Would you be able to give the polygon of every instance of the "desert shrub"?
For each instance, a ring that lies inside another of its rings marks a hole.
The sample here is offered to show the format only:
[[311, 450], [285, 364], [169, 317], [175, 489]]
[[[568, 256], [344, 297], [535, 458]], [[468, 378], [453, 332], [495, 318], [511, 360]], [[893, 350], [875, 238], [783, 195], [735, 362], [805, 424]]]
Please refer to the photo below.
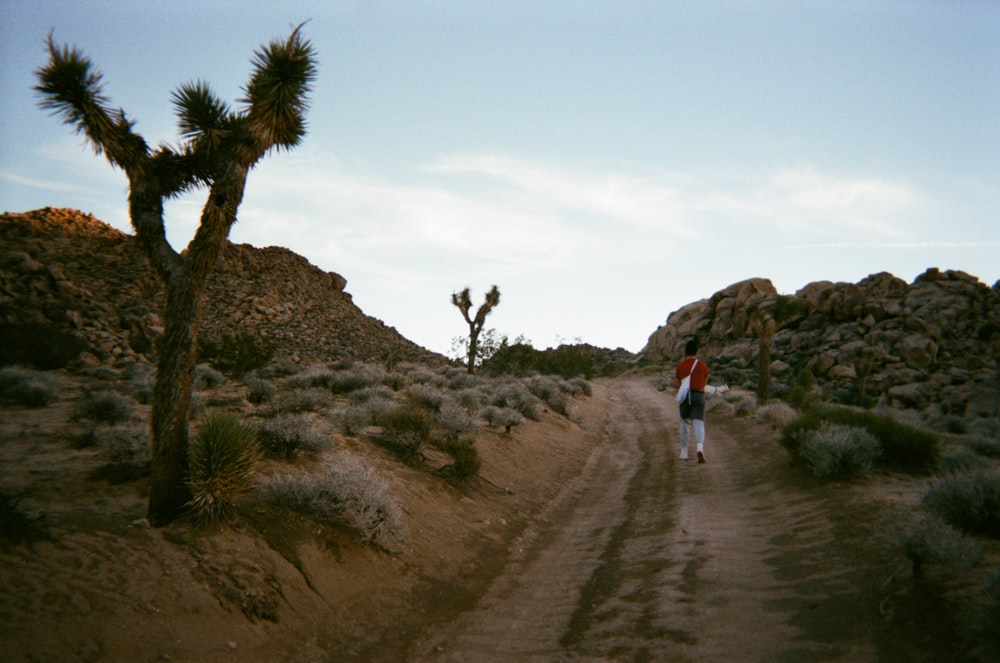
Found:
[[1000, 439], [975, 436], [969, 439], [965, 442], [969, 449], [980, 455], [996, 458], [1000, 456]]
[[521, 383], [517, 381], [508, 381], [498, 385], [489, 400], [490, 404], [499, 408], [509, 408], [515, 410], [528, 419], [537, 420], [541, 415], [541, 405], [539, 399], [535, 396]]
[[921, 502], [926, 509], [942, 518], [946, 523], [963, 530], [1000, 537], [1000, 473], [981, 471], [961, 474], [953, 474], [939, 479], [929, 487], [923, 496]]
[[86, 342], [68, 330], [47, 324], [33, 323], [0, 323], [0, 366], [21, 365], [29, 365], [44, 370], [63, 368], [87, 348]]
[[394, 372], [386, 372], [381, 379], [381, 384], [386, 387], [394, 391], [397, 391], [401, 389], [406, 385], [407, 381], [405, 376], [397, 372], [393, 371]]
[[937, 419], [933, 425], [935, 430], [957, 435], [963, 435], [969, 433], [969, 425], [965, 418], [955, 415], [946, 415]]
[[486, 394], [481, 388], [463, 388], [452, 394], [454, 401], [470, 412], [478, 411], [486, 399]]
[[466, 439], [449, 439], [442, 447], [453, 457], [453, 463], [444, 469], [443, 473], [450, 478], [459, 482], [465, 482], [477, 476], [481, 467], [481, 460], [473, 441]]
[[148, 404], [152, 402], [155, 379], [155, 367], [149, 364], [135, 362], [137, 363], [130, 364], [126, 372], [126, 377], [128, 381], [127, 386], [128, 393], [138, 402], [144, 404]]
[[939, 470], [944, 473], [963, 473], [986, 468], [986, 460], [968, 448], [960, 448], [940, 456], [938, 463]]
[[414, 366], [409, 368], [407, 374], [411, 382], [415, 384], [422, 384], [431, 385], [440, 388], [447, 386], [447, 380], [445, 376], [428, 368], [419, 366]]
[[436, 423], [444, 432], [445, 438], [449, 440], [457, 440], [459, 436], [476, 428], [476, 421], [470, 416], [468, 411], [456, 402], [449, 400], [440, 407], [435, 416]]
[[82, 374], [95, 379], [109, 382], [118, 380], [121, 377], [119, 371], [109, 366], [104, 365], [100, 365], [85, 370]]
[[524, 423], [524, 418], [518, 411], [508, 407], [499, 407], [491, 405], [483, 409], [481, 413], [482, 418], [492, 427], [496, 426], [500, 426], [504, 427], [506, 433], [510, 434], [512, 427]]
[[222, 521], [236, 498], [251, 488], [255, 469], [261, 455], [256, 428], [242, 421], [233, 414], [217, 412], [210, 414], [202, 421], [189, 445], [188, 454], [189, 473], [187, 483], [192, 495], [189, 506], [199, 521], [211, 523]]
[[31, 408], [37, 408], [46, 406], [58, 398], [56, 389], [52, 381], [45, 375], [32, 370], [16, 367], [0, 368], [0, 401], [16, 403]]
[[573, 377], [563, 383], [568, 387], [568, 392], [573, 395], [583, 395], [588, 397], [592, 395], [592, 385], [586, 379], [578, 377]]
[[330, 375], [326, 387], [336, 394], [346, 394], [375, 385], [380, 384], [385, 374], [384, 370], [379, 367], [362, 364], [346, 369], [335, 371]]
[[258, 438], [261, 446], [266, 453], [271, 456], [286, 459], [290, 459], [297, 454], [314, 455], [319, 452], [332, 447], [332, 442], [330, 438], [317, 431], [312, 421], [308, 415], [300, 414], [282, 414], [261, 423], [259, 427]]
[[395, 393], [392, 389], [381, 384], [353, 391], [349, 395], [350, 400], [357, 402], [363, 402], [373, 400], [385, 400], [392, 401], [395, 397]]
[[272, 361], [265, 366], [258, 369], [257, 373], [260, 377], [273, 379], [278, 378], [293, 376], [299, 373], [303, 368], [288, 357], [281, 357]]
[[107, 390], [86, 393], [78, 405], [77, 412], [80, 417], [94, 421], [111, 424], [127, 421], [131, 417], [134, 410], [133, 404], [128, 398], [117, 392]]
[[724, 400], [733, 406], [733, 412], [738, 416], [756, 416], [758, 406], [755, 393], [740, 391], [730, 391], [725, 395]]
[[450, 390], [455, 391], [467, 389], [474, 389], [484, 384], [486, 380], [482, 377], [476, 374], [472, 374], [463, 368], [457, 368], [444, 372], [448, 380], [447, 386]]
[[223, 334], [218, 337], [204, 337], [199, 339], [198, 358], [200, 362], [207, 362], [217, 369], [229, 375], [241, 375], [250, 371], [263, 368], [271, 362], [276, 352], [277, 344], [269, 339], [245, 332], [235, 334]]
[[885, 522], [884, 534], [888, 539], [890, 546], [911, 562], [913, 576], [922, 576], [924, 569], [924, 565], [928, 563], [938, 565], [945, 571], [954, 571], [972, 566], [980, 557], [981, 553], [974, 541], [964, 536], [962, 532], [949, 524], [935, 514], [913, 508], [899, 509], [891, 513]]
[[96, 448], [101, 457], [116, 465], [128, 465], [142, 468], [148, 466], [152, 457], [149, 429], [145, 425], [136, 423], [117, 423], [110, 426], [99, 426], [87, 433], [79, 443], [82, 446], [90, 446]]
[[321, 473], [315, 475], [299, 474], [282, 474], [271, 476], [265, 484], [269, 501], [277, 506], [294, 510], [320, 522], [332, 524], [344, 523], [360, 532], [363, 541], [388, 551], [396, 549], [407, 537], [401, 509], [389, 490], [387, 483], [361, 462], [345, 453], [326, 461]]
[[757, 411], [755, 417], [757, 422], [762, 423], [767, 423], [776, 428], [782, 428], [787, 425], [797, 417], [798, 413], [792, 406], [785, 403], [775, 402], [761, 406]]
[[801, 416], [784, 427], [780, 441], [793, 456], [797, 458], [803, 436], [810, 431], [819, 429], [825, 422], [866, 429], [880, 442], [882, 463], [889, 467], [910, 471], [923, 471], [935, 466], [940, 452], [938, 438], [934, 434], [868, 411], [842, 407], [811, 407]]
[[360, 435], [366, 428], [377, 424], [383, 414], [397, 407], [398, 403], [394, 399], [373, 398], [363, 401], [353, 401], [345, 408], [332, 412], [331, 417], [344, 433], [348, 435]]
[[557, 380], [550, 376], [533, 376], [526, 379], [526, 386], [531, 393], [544, 402], [554, 411], [565, 416], [568, 412], [569, 399], [563, 387], [564, 381]]
[[438, 410], [445, 401], [445, 394], [438, 387], [431, 384], [416, 384], [407, 389], [407, 393], [412, 400], [425, 408], [432, 410]]
[[288, 393], [280, 394], [276, 401], [275, 407], [280, 412], [292, 413], [318, 410], [330, 405], [330, 392], [323, 388], [313, 387], [314, 388], [298, 389]]
[[825, 423], [819, 429], [808, 431], [801, 440], [800, 457], [818, 477], [842, 477], [863, 476], [873, 469], [881, 451], [878, 440], [865, 429], [829, 423]]
[[247, 393], [247, 399], [251, 404], [258, 405], [271, 401], [276, 395], [277, 391], [274, 385], [270, 381], [260, 378], [254, 378], [246, 381]]
[[431, 416], [427, 410], [414, 403], [409, 403], [389, 410], [381, 414], [376, 423], [382, 428], [378, 441], [388, 448], [404, 461], [411, 462], [418, 458], [420, 449], [429, 439], [432, 429], [433, 421]]
[[194, 389], [202, 390], [209, 389], [216, 387], [223, 383], [225, 379], [221, 373], [210, 366], [206, 364], [198, 364], [195, 368], [195, 373], [193, 385]]

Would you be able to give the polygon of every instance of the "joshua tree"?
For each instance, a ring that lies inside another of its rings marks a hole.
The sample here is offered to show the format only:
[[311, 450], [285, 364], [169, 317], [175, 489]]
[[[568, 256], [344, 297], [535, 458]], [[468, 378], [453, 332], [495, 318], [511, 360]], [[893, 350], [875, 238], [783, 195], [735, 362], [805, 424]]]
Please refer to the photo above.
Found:
[[470, 289], [467, 287], [459, 293], [452, 293], [452, 303], [458, 307], [469, 326], [469, 340], [467, 369], [469, 373], [474, 373], [478, 349], [479, 336], [484, 325], [486, 317], [499, 302], [500, 298], [500, 293], [497, 286], [493, 285], [491, 289], [486, 295], [484, 303], [478, 309], [474, 318], [469, 315], [472, 305]]
[[[166, 286], [165, 330], [160, 345], [152, 408], [152, 472], [148, 514], [151, 524], [162, 525], [180, 516], [191, 497], [184, 480], [187, 471], [188, 419], [195, 362], [199, 308], [206, 278], [216, 264], [237, 215], [250, 169], [270, 151], [295, 147], [305, 134], [304, 112], [316, 68], [313, 47], [300, 35], [301, 24], [283, 41], [277, 39], [254, 53], [251, 75], [238, 109], [233, 110], [200, 81], [183, 85], [171, 96], [179, 119], [180, 145], [151, 148], [142, 136], [133, 131], [134, 122], [120, 109], [115, 109], [103, 93], [102, 74], [78, 48], [57, 45], [49, 35], [47, 64], [36, 71], [41, 105], [85, 136], [95, 151], [123, 170], [129, 181], [129, 214], [135, 237]], [[197, 231], [185, 251], [179, 253], [167, 242], [163, 214], [164, 200], [199, 186], [209, 189]]]

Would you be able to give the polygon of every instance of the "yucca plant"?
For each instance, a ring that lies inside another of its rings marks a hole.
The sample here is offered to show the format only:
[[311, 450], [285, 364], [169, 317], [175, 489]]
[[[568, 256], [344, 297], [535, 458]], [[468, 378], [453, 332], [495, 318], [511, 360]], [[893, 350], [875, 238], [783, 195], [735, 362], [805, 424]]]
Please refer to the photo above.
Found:
[[255, 469], [261, 455], [256, 428], [243, 422], [232, 414], [217, 412], [208, 415], [201, 424], [189, 447], [189, 475], [187, 483], [192, 495], [189, 505], [199, 521], [210, 523], [223, 521], [234, 499], [251, 488]]

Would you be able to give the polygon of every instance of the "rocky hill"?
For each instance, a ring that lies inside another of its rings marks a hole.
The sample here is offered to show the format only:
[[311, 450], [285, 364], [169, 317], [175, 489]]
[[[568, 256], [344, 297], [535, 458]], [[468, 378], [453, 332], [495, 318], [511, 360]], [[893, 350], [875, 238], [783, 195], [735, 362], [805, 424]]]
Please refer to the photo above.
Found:
[[[5, 213], [0, 218], [0, 325], [41, 324], [69, 330], [86, 342], [85, 360], [109, 364], [147, 359], [162, 328], [164, 289], [134, 238], [88, 215], [74, 210], [46, 208], [21, 214]], [[363, 313], [344, 290], [347, 281], [337, 273], [323, 271], [288, 249], [269, 247], [261, 249], [229, 243], [207, 284], [202, 315], [201, 338], [215, 339], [247, 333], [274, 343], [278, 355], [305, 362], [334, 360], [347, 357], [359, 360], [381, 361], [386, 360], [443, 362], [444, 358], [409, 341], [391, 327]]]
[[697, 337], [713, 372], [713, 383], [755, 385], [760, 351], [760, 332], [770, 323], [773, 331], [770, 368], [775, 391], [787, 390], [806, 368], [825, 398], [848, 403], [860, 401], [862, 379], [867, 399], [897, 408], [921, 410], [928, 417], [946, 415], [997, 417], [1000, 403], [1000, 281], [991, 288], [964, 272], [929, 269], [910, 284], [888, 273], [873, 274], [857, 283], [811, 282], [793, 295], [780, 295], [768, 279], [752, 279], [731, 285], [710, 297], [677, 310], [650, 337], [640, 356], [655, 362], [680, 358], [686, 340]]

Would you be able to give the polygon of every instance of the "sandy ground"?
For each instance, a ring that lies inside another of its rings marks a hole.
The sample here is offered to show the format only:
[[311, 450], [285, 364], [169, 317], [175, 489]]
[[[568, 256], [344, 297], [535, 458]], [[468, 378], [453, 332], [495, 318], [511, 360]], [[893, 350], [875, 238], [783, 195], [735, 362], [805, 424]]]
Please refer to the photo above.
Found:
[[574, 423], [550, 413], [508, 435], [486, 429], [476, 441], [483, 461], [480, 480], [460, 491], [426, 469], [406, 466], [371, 444], [345, 437], [337, 443], [365, 457], [387, 479], [403, 506], [411, 536], [403, 548], [391, 555], [361, 544], [349, 529], [323, 526], [275, 510], [251, 495], [231, 527], [207, 531], [182, 522], [159, 530], [145, 526], [143, 481], [115, 485], [92, 477], [101, 462], [90, 449], [76, 449], [66, 441], [78, 433], [67, 401], [38, 411], [3, 408], [0, 441], [0, 480], [5, 491], [23, 495], [22, 509], [43, 515], [46, 536], [0, 547], [0, 659], [12, 661], [610, 661], [950, 661], [955, 625], [939, 592], [906, 584], [899, 566], [876, 535], [878, 514], [919, 494], [919, 480], [883, 475], [848, 484], [822, 484], [790, 467], [772, 429], [715, 402], [708, 415], [708, 464], [677, 460], [675, 403], [647, 376], [595, 381], [593, 397], [577, 399]]

